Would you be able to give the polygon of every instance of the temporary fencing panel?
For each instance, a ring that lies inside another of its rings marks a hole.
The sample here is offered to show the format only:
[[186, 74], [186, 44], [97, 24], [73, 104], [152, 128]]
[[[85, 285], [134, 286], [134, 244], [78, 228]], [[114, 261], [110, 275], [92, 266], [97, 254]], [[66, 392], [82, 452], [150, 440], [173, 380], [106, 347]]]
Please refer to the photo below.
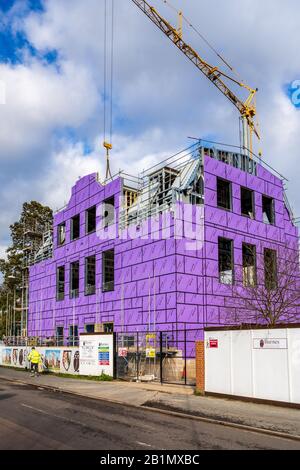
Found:
[[117, 378], [125, 380], [157, 381], [163, 383], [169, 383], [187, 385], [194, 385], [196, 381], [195, 345], [196, 341], [203, 338], [203, 329], [187, 330], [166, 331], [153, 333], [145, 332], [121, 333], [116, 333], [116, 374]]
[[300, 328], [290, 328], [285, 329], [258, 330], [205, 331], [205, 391], [207, 392], [283, 402], [300, 403]]

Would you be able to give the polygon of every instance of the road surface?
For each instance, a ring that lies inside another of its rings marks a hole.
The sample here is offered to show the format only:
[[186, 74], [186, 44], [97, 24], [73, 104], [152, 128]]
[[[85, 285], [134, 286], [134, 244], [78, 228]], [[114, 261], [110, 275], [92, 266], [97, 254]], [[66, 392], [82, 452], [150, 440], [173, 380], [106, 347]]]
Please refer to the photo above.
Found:
[[32, 386], [0, 379], [0, 450], [21, 450], [25, 449], [40, 450], [145, 450], [152, 450], [253, 449], [300, 449], [300, 442], [222, 426], [188, 419], [165, 415], [155, 411], [149, 411], [106, 402], [73, 396], [66, 394], [39, 389]]

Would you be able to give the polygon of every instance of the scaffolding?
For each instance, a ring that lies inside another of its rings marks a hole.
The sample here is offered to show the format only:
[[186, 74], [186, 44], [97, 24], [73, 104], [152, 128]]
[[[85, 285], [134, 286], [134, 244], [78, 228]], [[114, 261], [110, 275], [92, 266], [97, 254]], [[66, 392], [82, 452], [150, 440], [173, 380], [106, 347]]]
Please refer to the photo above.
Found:
[[25, 225], [23, 234], [22, 265], [22, 276], [20, 290], [20, 297], [21, 307], [17, 310], [15, 300], [14, 303], [14, 314], [19, 311], [20, 315], [20, 319], [18, 331], [19, 335], [24, 338], [27, 337], [29, 293], [29, 267], [36, 263], [52, 256], [53, 247], [52, 236], [52, 226], [50, 229], [49, 224], [43, 224], [35, 221]]
[[[199, 139], [195, 144], [146, 170], [136, 178], [120, 172], [117, 176], [123, 178], [124, 198], [120, 213], [119, 225], [121, 230], [131, 225], [139, 226], [142, 221], [172, 209], [176, 202], [189, 203], [195, 205], [204, 205], [204, 182], [203, 175], [204, 159], [208, 157], [257, 177], [258, 165], [265, 167], [284, 182], [285, 178], [259, 157], [254, 154], [246, 155], [240, 151], [239, 147], [211, 142]], [[285, 205], [293, 222], [294, 215], [284, 190]]]
[[123, 206], [120, 211], [120, 229], [122, 230], [131, 225], [138, 225], [145, 220], [171, 210], [176, 202], [190, 203], [196, 205], [204, 205], [204, 197], [203, 161], [199, 145], [193, 145], [193, 146], [171, 157], [143, 172], [138, 179], [139, 184], [135, 191], [135, 196], [133, 201], [128, 206], [126, 197]]

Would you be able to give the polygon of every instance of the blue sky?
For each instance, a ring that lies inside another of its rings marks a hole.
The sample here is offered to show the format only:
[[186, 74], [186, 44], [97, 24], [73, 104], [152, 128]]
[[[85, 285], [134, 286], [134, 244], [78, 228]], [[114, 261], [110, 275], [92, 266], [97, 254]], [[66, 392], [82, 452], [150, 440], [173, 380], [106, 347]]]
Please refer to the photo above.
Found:
[[[55, 208], [63, 206], [69, 198], [71, 187], [79, 176], [96, 171], [104, 175], [103, 125], [104, 1], [97, 0], [0, 0], [0, 78], [6, 89], [6, 104], [0, 106], [0, 256], [4, 255], [9, 239], [9, 225], [17, 218], [24, 200], [36, 199]], [[167, 155], [187, 146], [188, 136], [203, 137], [213, 136], [216, 140], [234, 144], [238, 143], [238, 117], [235, 110], [141, 13], [130, 0], [115, 0], [115, 63], [113, 110], [113, 143], [112, 164], [114, 172], [123, 169], [136, 173]], [[299, 50], [300, 34], [299, 26], [300, 0], [227, 0], [223, 2], [216, 0], [172, 0], [176, 7], [183, 8], [186, 16], [193, 19], [193, 23], [233, 65], [250, 86], [259, 87], [258, 106], [262, 141], [256, 149], [263, 149], [264, 159], [289, 179], [289, 197], [296, 213], [300, 216], [300, 195], [298, 189], [300, 166], [298, 161], [300, 126], [300, 112], [291, 103], [288, 87], [291, 82], [300, 78]], [[183, 32], [190, 43], [212, 64], [220, 65], [217, 58], [186, 25]], [[152, 0], [152, 4], [173, 23], [177, 21], [173, 11], [167, 8], [162, 0]]]

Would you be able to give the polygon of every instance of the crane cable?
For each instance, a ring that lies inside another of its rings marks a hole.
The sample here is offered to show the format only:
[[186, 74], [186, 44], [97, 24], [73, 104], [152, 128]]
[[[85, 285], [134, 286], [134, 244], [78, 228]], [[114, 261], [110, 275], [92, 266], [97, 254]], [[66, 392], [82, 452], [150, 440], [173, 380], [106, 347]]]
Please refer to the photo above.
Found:
[[232, 72], [241, 80], [240, 76], [233, 66], [231, 66], [227, 60], [217, 51], [214, 47], [203, 35], [191, 22], [188, 18], [173, 5], [171, 3], [169, 0], [162, 0], [163, 4], [164, 3], [178, 14], [182, 13], [182, 17], [186, 24], [201, 38], [204, 42], [217, 56], [230, 70]]
[[112, 0], [111, 27], [111, 79], [110, 100], [110, 141], [112, 145], [113, 122], [113, 102], [114, 80], [114, 25], [115, 5], [114, 0]]
[[[109, 152], [112, 148], [113, 120], [113, 94], [114, 72], [114, 17], [115, 9], [114, 0], [111, 0], [111, 27], [110, 50], [110, 77], [108, 70], [109, 66], [108, 59], [108, 12], [108, 7], [107, 0], [104, 0], [104, 60], [103, 71], [104, 93], [103, 132], [104, 140], [103, 144], [106, 149], [106, 155], [107, 159], [106, 166], [106, 179], [112, 178], [111, 174], [109, 158]], [[109, 142], [106, 141], [107, 131], [107, 126], [109, 129]], [[109, 100], [108, 97], [108, 82], [110, 79]], [[107, 122], [107, 115], [109, 115], [109, 125]]]
[[104, 112], [103, 116], [104, 120], [103, 125], [103, 129], [104, 143], [106, 140], [106, 105], [107, 85], [107, 0], [104, 0], [104, 58], [103, 71], [104, 77], [103, 75], [104, 89]]

